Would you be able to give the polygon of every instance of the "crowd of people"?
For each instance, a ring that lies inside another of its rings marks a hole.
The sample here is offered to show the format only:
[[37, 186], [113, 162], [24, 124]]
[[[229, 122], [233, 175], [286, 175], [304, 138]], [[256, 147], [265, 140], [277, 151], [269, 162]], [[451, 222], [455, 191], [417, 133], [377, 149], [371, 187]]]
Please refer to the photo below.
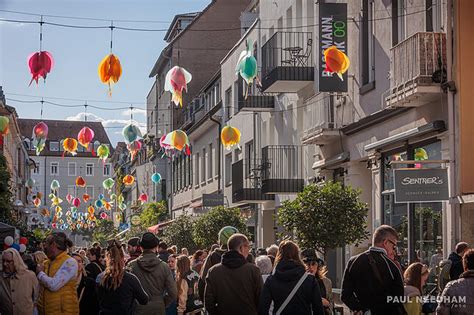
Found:
[[[19, 314], [147, 314], [179, 315], [184, 314], [250, 314], [336, 314], [332, 282], [327, 276], [327, 267], [316, 251], [310, 248], [301, 250], [295, 242], [286, 240], [266, 248], [252, 249], [248, 238], [231, 227], [226, 227], [217, 235], [218, 242], [208, 250], [197, 250], [191, 255], [186, 248], [169, 247], [152, 233], [146, 232], [140, 237], [131, 238], [125, 245], [114, 239], [109, 241], [105, 247], [95, 244], [89, 248], [76, 248], [63, 232], [53, 232], [42, 242], [42, 250], [30, 254], [20, 253], [12, 247], [2, 252], [2, 274], [0, 278], [0, 315]], [[353, 314], [400, 314], [417, 315], [433, 313], [440, 314], [474, 314], [474, 250], [466, 243], [459, 243], [449, 258], [449, 279], [434, 300], [421, 300], [429, 273], [429, 267], [420, 262], [411, 263], [404, 271], [396, 259], [398, 234], [391, 226], [383, 225], [376, 229], [372, 238], [372, 246], [366, 251], [349, 259], [344, 274], [340, 299]]]

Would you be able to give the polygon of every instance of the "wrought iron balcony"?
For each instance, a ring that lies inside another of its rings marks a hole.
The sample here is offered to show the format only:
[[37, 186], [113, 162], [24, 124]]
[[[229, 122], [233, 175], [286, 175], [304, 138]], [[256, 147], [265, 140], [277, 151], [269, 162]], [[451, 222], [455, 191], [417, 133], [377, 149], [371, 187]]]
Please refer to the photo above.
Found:
[[293, 93], [298, 91], [306, 86], [314, 80], [313, 41], [311, 32], [277, 32], [262, 46], [262, 91], [267, 92], [282, 93], [284, 92]]
[[301, 192], [304, 186], [303, 171], [303, 162], [302, 147], [295, 145], [270, 145], [262, 148], [262, 192], [266, 194], [288, 193], [288, 194]]
[[384, 107], [417, 107], [435, 101], [439, 99], [440, 89], [440, 84], [446, 81], [446, 70], [447, 66], [446, 53], [446, 33], [424, 32], [419, 32], [406, 39], [395, 46], [391, 50], [391, 68], [390, 89], [384, 93], [383, 98]]
[[237, 162], [232, 164], [232, 202], [236, 204], [255, 203], [262, 203], [268, 201], [274, 200], [274, 195], [266, 195], [262, 193], [261, 184], [261, 166], [259, 162], [249, 161], [240, 160]]
[[245, 89], [244, 84], [245, 84], [243, 79], [239, 79], [238, 88], [238, 110], [263, 111], [269, 110], [273, 109], [275, 104], [275, 100], [273, 95], [265, 95], [261, 92], [254, 83], [247, 92], [247, 96], [245, 99]]

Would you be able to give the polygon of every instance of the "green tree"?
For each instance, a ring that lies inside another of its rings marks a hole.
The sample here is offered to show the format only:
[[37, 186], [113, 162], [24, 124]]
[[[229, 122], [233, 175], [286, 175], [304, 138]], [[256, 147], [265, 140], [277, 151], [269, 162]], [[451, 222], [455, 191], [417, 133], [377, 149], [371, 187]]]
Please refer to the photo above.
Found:
[[193, 236], [197, 245], [206, 248], [210, 247], [218, 241], [218, 231], [225, 226], [232, 226], [238, 229], [239, 232], [248, 236], [249, 234], [245, 223], [243, 217], [242, 217], [238, 208], [227, 208], [221, 206], [210, 209], [211, 210], [197, 219], [194, 226]]
[[157, 224], [162, 221], [165, 221], [168, 217], [168, 210], [167, 205], [165, 201], [158, 202], [151, 202], [146, 204], [143, 211], [140, 214], [140, 224], [145, 231], [149, 227]]
[[100, 246], [104, 246], [106, 245], [106, 241], [114, 237], [118, 232], [115, 228], [112, 220], [98, 220], [96, 226], [93, 230], [92, 235], [92, 241], [94, 242], [98, 242], [102, 245]]
[[8, 224], [14, 225], [15, 221], [13, 214], [12, 198], [11, 179], [10, 173], [8, 168], [6, 158], [2, 155], [0, 155], [0, 221], [4, 222]]
[[163, 234], [161, 236], [165, 242], [166, 242], [170, 245], [176, 245], [180, 249], [186, 247], [190, 252], [194, 252], [198, 248], [193, 238], [193, 229], [194, 225], [193, 218], [185, 213], [186, 214], [181, 215], [174, 219], [174, 221], [164, 228]]
[[278, 222], [287, 230], [286, 237], [294, 237], [302, 248], [315, 248], [324, 255], [330, 250], [350, 244], [358, 245], [370, 235], [366, 229], [366, 220], [368, 212], [367, 205], [359, 200], [360, 191], [347, 186], [344, 186], [340, 183], [330, 181], [320, 185], [313, 184], [306, 186], [303, 192], [299, 193], [294, 201], [285, 201], [282, 206], [278, 211]]

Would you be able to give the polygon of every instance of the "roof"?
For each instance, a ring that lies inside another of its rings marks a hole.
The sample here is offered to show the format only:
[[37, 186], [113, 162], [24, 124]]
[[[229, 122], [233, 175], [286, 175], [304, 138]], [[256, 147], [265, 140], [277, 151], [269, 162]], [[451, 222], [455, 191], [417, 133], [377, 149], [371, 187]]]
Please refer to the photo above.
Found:
[[171, 34], [172, 36], [172, 31], [174, 30], [178, 20], [189, 18], [194, 18], [201, 12], [190, 12], [192, 13], [187, 13], [175, 15], [175, 16], [170, 24], [170, 28], [169, 26], [167, 33], [165, 35], [164, 39], [165, 41], [169, 41]]

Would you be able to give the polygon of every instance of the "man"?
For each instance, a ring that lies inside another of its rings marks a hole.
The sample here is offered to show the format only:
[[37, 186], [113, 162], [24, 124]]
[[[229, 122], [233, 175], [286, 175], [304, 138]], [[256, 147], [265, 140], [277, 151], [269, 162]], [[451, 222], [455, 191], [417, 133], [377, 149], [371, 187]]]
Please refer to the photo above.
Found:
[[29, 315], [33, 314], [35, 300], [38, 294], [38, 282], [34, 273], [28, 269], [26, 265], [24, 264], [20, 255], [15, 249], [10, 248], [2, 252], [3, 273], [0, 277], [0, 314], [11, 315], [9, 314], [22, 315]]
[[126, 265], [133, 260], [134, 260], [139, 257], [141, 253], [141, 249], [139, 244], [140, 240], [140, 238], [138, 237], [132, 237], [127, 243], [127, 249], [129, 256], [129, 257], [126, 262]]
[[443, 259], [443, 252], [441, 247], [437, 247], [436, 252], [431, 256], [430, 263], [429, 265], [430, 269], [436, 269], [439, 265], [439, 264]]
[[373, 235], [372, 242], [373, 246], [367, 251], [350, 259], [346, 267], [343, 278], [341, 300], [356, 314], [362, 314], [369, 310], [372, 315], [384, 314], [382, 315], [399, 314], [404, 314], [403, 302], [404, 290], [402, 277], [399, 269], [390, 257], [394, 257], [396, 253], [396, 247], [398, 239], [398, 234], [393, 228], [387, 225], [382, 225], [376, 229]]
[[455, 315], [474, 314], [474, 249], [465, 250], [462, 260], [464, 272], [460, 276], [458, 280], [453, 280], [447, 284], [440, 297], [440, 303], [436, 311], [436, 314], [441, 315], [445, 315], [450, 314]]
[[153, 233], [147, 232], [143, 234], [139, 244], [144, 252], [136, 259], [130, 262], [128, 266], [130, 272], [136, 275], [140, 281], [145, 291], [149, 297], [149, 301], [147, 305], [137, 305], [136, 314], [152, 314], [165, 315], [165, 307], [177, 299], [177, 286], [170, 269], [167, 263], [158, 258], [156, 254], [156, 248], [158, 245], [158, 240]]
[[465, 242], [461, 242], [455, 245], [455, 251], [450, 254], [448, 258], [451, 262], [450, 275], [450, 280], [457, 280], [459, 277], [463, 272], [462, 258], [464, 254], [469, 248], [469, 244]]
[[158, 255], [160, 259], [166, 263], [168, 262], [168, 257], [169, 259], [170, 254], [168, 251], [168, 247], [166, 243], [164, 241], [160, 241], [158, 247]]
[[37, 265], [37, 276], [41, 285], [38, 306], [39, 314], [55, 315], [56, 314], [79, 314], [79, 308], [77, 294], [76, 290], [77, 284], [78, 265], [75, 259], [69, 256], [66, 251], [68, 247], [72, 247], [72, 243], [63, 232], [54, 232], [47, 237], [44, 242], [45, 253], [48, 258], [43, 265]]
[[222, 257], [222, 262], [210, 268], [206, 278], [205, 295], [205, 307], [210, 315], [221, 314], [231, 315], [235, 314], [238, 315], [243, 314], [250, 315], [257, 314], [259, 299], [263, 284], [262, 278], [258, 267], [247, 262], [247, 256], [249, 255], [250, 247], [249, 241], [245, 235], [237, 233], [232, 235], [228, 241], [228, 251]]

